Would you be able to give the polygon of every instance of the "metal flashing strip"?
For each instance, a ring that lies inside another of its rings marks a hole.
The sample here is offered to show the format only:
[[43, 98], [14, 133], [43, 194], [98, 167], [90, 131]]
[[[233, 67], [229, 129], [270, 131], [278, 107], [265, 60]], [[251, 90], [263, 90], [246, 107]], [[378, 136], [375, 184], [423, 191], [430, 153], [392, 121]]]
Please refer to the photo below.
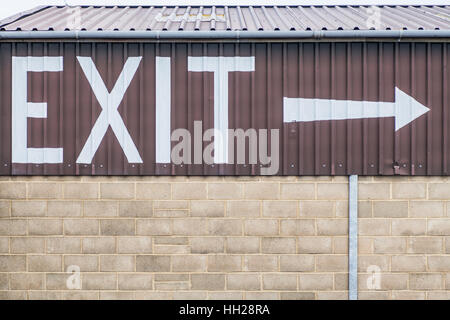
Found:
[[450, 30], [341, 30], [322, 30], [318, 31], [217, 31], [0, 31], [0, 40], [29, 39], [72, 39], [76, 40], [87, 39], [153, 39], [157, 40], [168, 39], [202, 39], [206, 40], [221, 39], [283, 39], [357, 39], [368, 39], [391, 38], [395, 39], [410, 38], [450, 38]]

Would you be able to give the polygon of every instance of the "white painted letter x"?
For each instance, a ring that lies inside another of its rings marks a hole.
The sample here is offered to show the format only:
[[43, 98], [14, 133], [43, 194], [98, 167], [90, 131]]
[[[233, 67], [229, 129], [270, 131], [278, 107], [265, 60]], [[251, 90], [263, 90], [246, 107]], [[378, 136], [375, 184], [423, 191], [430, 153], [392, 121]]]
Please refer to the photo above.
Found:
[[87, 140], [77, 160], [77, 163], [91, 163], [94, 156], [109, 126], [110, 125], [127, 158], [129, 163], [141, 163], [143, 162], [135, 145], [117, 109], [122, 101], [123, 97], [135, 74], [142, 58], [143, 57], [132, 57], [128, 58], [121, 73], [118, 78], [112, 91], [109, 93], [91, 57], [77, 57], [81, 67], [102, 109], [102, 111], [97, 119]]

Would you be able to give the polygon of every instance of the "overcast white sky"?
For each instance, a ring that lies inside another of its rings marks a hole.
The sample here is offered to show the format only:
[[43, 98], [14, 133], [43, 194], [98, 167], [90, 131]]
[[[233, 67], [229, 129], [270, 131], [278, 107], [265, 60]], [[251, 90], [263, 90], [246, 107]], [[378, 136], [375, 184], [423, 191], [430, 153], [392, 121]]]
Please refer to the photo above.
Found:
[[234, 5], [238, 4], [243, 5], [250, 5], [248, 4], [259, 5], [263, 4], [270, 5], [301, 4], [305, 5], [342, 4], [409, 4], [413, 5], [442, 4], [450, 5], [450, 0], [358, 0], [354, 1], [348, 0], [275, 0], [268, 1], [260, 0], [226, 0], [216, 1], [187, 0], [183, 1], [177, 0], [158, 0], [154, 1], [150, 0], [64, 0], [3, 0], [0, 6], [0, 19], [2, 19], [23, 11], [27, 10], [40, 5], [64, 5], [66, 2], [70, 5], [154, 5], [180, 5], [184, 4], [195, 5]]

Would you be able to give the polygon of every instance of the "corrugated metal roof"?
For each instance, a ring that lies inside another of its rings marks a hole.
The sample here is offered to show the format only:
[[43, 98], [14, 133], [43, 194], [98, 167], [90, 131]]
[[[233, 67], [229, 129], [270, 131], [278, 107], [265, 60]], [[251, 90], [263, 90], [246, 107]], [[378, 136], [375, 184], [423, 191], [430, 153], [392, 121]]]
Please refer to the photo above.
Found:
[[276, 31], [307, 30], [450, 30], [450, 6], [169, 6], [77, 6], [73, 7], [63, 6], [49, 6], [44, 8], [40, 7], [31, 12], [0, 21], [0, 30], [15, 31], [52, 30], [56, 31], [73, 30], [82, 30], [93, 31], [100, 30], [141, 31], [145, 30], [160, 31]]

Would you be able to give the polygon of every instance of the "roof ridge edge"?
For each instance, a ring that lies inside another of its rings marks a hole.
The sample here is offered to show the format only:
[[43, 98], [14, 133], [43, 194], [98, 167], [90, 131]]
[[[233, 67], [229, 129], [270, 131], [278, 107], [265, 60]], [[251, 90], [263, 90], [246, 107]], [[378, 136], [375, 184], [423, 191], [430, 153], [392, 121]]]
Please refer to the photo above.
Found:
[[18, 21], [22, 19], [37, 13], [43, 11], [52, 7], [56, 7], [57, 6], [49, 5], [40, 5], [42, 6], [37, 6], [31, 9], [24, 11], [22, 11], [13, 15], [0, 20], [0, 28], [4, 28], [3, 27]]

